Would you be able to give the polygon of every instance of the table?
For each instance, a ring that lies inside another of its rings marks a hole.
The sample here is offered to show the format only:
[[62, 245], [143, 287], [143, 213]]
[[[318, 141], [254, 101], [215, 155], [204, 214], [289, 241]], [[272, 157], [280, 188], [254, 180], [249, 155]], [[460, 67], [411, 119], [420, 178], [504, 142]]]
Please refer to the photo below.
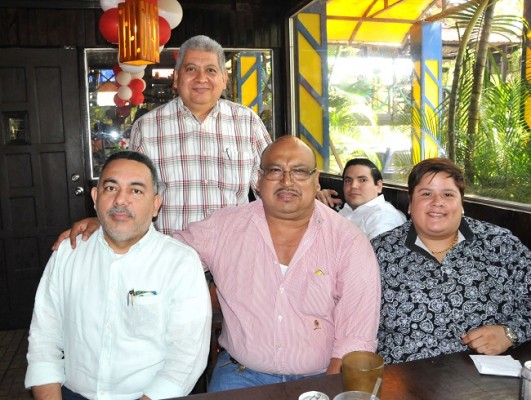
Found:
[[[461, 399], [472, 400], [518, 400], [520, 378], [508, 377], [489, 376], [479, 374], [470, 357], [470, 352], [463, 352], [410, 362], [385, 366], [382, 387], [381, 400], [457, 400]], [[292, 382], [213, 393], [198, 394], [179, 398], [190, 400], [298, 400], [300, 394], [313, 390], [325, 392], [331, 399], [341, 391], [341, 375], [337, 375], [306, 379]], [[531, 359], [531, 341], [507, 352], [523, 363]]]

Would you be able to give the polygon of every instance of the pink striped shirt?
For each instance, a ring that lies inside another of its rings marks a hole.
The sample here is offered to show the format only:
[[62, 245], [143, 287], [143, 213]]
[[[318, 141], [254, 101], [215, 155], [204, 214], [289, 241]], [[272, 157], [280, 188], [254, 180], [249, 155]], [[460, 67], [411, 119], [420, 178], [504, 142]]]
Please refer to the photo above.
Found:
[[223, 207], [248, 203], [249, 188], [255, 189], [262, 150], [271, 142], [270, 136], [261, 120], [251, 109], [227, 100], [219, 100], [214, 108], [202, 123], [184, 105], [182, 99], [178, 98], [157, 108], [143, 116], [132, 126], [131, 134], [130, 149], [149, 156], [158, 170], [160, 179], [166, 186], [161, 210], [155, 224], [158, 230], [166, 234], [185, 229], [189, 223], [201, 220], [214, 210]]
[[217, 210], [203, 221], [191, 224], [186, 231], [176, 233], [175, 237], [191, 245], [199, 254], [206, 269], [210, 269], [215, 281], [224, 318], [220, 343], [232, 356], [245, 366], [261, 372], [296, 375], [314, 374], [324, 372], [332, 358], [340, 358], [347, 352], [357, 350], [375, 351], [380, 311], [380, 278], [378, 265], [370, 243], [357, 227], [318, 201], [306, 232], [284, 276], [282, 275], [270, 235], [261, 199], [247, 205]]

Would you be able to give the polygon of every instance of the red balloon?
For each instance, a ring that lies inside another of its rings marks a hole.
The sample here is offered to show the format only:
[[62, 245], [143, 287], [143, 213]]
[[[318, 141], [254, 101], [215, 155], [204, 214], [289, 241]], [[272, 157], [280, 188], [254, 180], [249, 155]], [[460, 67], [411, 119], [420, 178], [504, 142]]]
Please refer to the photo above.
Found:
[[122, 71], [122, 69], [119, 64], [115, 64], [117, 65], [114, 65], [112, 69], [115, 77], [117, 75]]
[[133, 92], [133, 93], [130, 99], [131, 104], [135, 105], [139, 105], [143, 103], [144, 101], [144, 96], [142, 92]]
[[145, 89], [146, 85], [144, 80], [140, 79], [135, 79], [131, 80], [128, 86], [130, 87], [133, 92], [141, 92]]
[[118, 117], [125, 118], [129, 116], [131, 112], [131, 107], [129, 106], [121, 106], [116, 108], [116, 114]]
[[107, 41], [114, 44], [118, 44], [119, 28], [119, 19], [118, 8], [111, 8], [104, 12], [100, 18], [99, 23], [99, 28], [102, 35]]
[[169, 24], [165, 18], [159, 16], [158, 20], [159, 22], [159, 46], [162, 46], [166, 44], [169, 40], [171, 36], [171, 29]]
[[114, 102], [117, 107], [122, 107], [126, 105], [127, 103], [127, 101], [123, 100], [120, 98], [119, 98], [117, 94], [114, 97]]

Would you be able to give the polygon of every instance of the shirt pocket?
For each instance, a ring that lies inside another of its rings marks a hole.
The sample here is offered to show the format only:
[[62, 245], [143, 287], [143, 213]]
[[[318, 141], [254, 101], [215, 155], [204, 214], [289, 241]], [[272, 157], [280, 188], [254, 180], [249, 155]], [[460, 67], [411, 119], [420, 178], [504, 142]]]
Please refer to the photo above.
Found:
[[301, 310], [305, 313], [313, 317], [329, 318], [332, 315], [335, 304], [333, 293], [334, 282], [330, 275], [322, 272], [322, 270], [318, 269], [315, 271], [308, 271], [305, 279], [301, 286], [300, 297]]
[[136, 296], [133, 301], [132, 305], [128, 309], [130, 315], [128, 316], [127, 320], [129, 332], [136, 338], [151, 338], [155, 335], [163, 333], [163, 320], [165, 313], [163, 309], [163, 297], [159, 295], [141, 296]]
[[226, 146], [222, 155], [223, 163], [222, 161], [223, 181], [219, 183], [223, 188], [232, 189], [241, 189], [247, 186], [250, 181], [254, 163], [253, 153], [250, 151], [240, 151], [235, 147], [230, 147]]

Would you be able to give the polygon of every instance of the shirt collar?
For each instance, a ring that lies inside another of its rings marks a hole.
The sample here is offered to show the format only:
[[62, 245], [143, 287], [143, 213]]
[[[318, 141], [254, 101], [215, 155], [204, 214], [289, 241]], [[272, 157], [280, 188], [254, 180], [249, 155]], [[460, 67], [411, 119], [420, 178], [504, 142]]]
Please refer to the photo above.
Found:
[[[177, 100], [177, 108], [182, 111], [183, 115], [197, 119], [195, 116], [183, 102], [181, 97], [177, 97], [176, 102]], [[207, 117], [207, 119], [210, 117], [216, 117], [219, 112], [220, 112], [220, 103], [221, 99], [219, 99], [215, 104], [213, 108], [210, 112]]]
[[103, 246], [110, 252], [116, 256], [124, 256], [131, 253], [135, 252], [137, 248], [141, 248], [147, 245], [151, 241], [156, 230], [152, 222], [149, 228], [145, 235], [141, 238], [138, 242], [131, 246], [127, 253], [121, 254], [120, 255], [116, 254], [105, 239], [102, 226], [98, 230], [98, 239]]
[[[412, 250], [421, 253], [430, 257], [434, 258], [430, 252], [421, 241], [418, 237], [413, 222], [409, 221], [410, 225], [405, 242], [405, 245]], [[458, 243], [465, 240], [473, 240], [474, 236], [465, 217], [462, 217], [458, 231]], [[421, 245], [417, 245], [417, 240]]]

